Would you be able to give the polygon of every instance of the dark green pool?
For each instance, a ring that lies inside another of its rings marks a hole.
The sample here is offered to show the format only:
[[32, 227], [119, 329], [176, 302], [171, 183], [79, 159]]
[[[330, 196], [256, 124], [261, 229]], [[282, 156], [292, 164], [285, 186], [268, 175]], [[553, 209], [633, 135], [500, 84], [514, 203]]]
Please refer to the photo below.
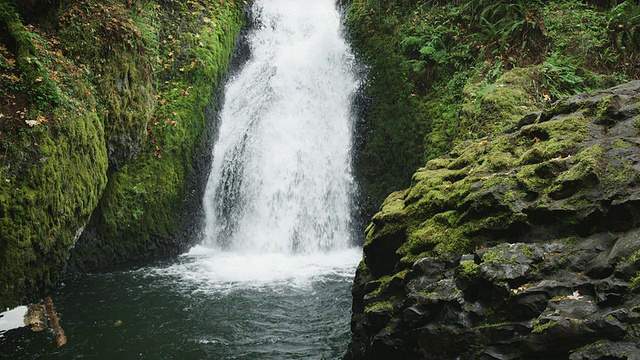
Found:
[[349, 338], [350, 288], [359, 252], [352, 250], [329, 254], [306, 256], [216, 254], [206, 249], [200, 249], [171, 263], [165, 263], [136, 270], [79, 276], [68, 280], [63, 288], [54, 295], [55, 304], [68, 338], [68, 346], [55, 348], [52, 332], [35, 333], [23, 328], [6, 332], [0, 338], [0, 359], [338, 359], [345, 353]]

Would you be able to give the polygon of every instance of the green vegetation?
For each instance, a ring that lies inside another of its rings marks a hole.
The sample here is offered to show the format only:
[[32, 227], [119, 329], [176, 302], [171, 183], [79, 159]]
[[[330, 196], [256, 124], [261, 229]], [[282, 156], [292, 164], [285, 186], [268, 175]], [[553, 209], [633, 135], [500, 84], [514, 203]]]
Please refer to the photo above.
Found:
[[69, 248], [73, 245], [96, 205], [106, 184], [107, 158], [103, 124], [96, 113], [96, 102], [82, 70], [56, 50], [55, 42], [32, 27], [24, 25], [11, 3], [1, 2], [0, 7], [0, 24], [7, 30], [0, 45], [1, 66], [0, 71], [1, 83], [0, 96], [3, 106], [0, 110], [0, 247], [0, 301], [1, 307], [18, 302], [21, 292], [37, 290], [49, 291], [58, 280], [59, 271], [66, 262]]
[[[206, 108], [212, 104], [216, 90], [228, 66], [242, 20], [242, 7], [229, 2], [189, 1], [165, 1], [171, 12], [154, 12], [153, 25], [159, 28], [159, 35], [152, 67], [154, 75], [157, 105], [145, 130], [145, 140], [136, 159], [111, 176], [100, 205], [91, 223], [100, 235], [85, 247], [78, 247], [78, 257], [82, 259], [84, 267], [92, 268], [104, 266], [109, 257], [124, 259], [130, 258], [155, 247], [162, 252], [172, 252], [158, 244], [171, 243], [185, 220], [179, 214], [184, 214], [189, 205], [182, 202], [187, 196], [188, 179], [192, 176], [200, 145], [205, 143], [203, 136], [207, 121]], [[121, 240], [115, 247], [113, 243], [115, 237]]]
[[[602, 108], [610, 99], [604, 97], [578, 103], [560, 102], [537, 117], [536, 122], [487, 140], [466, 141], [458, 145], [444, 157], [432, 160], [414, 174], [411, 185], [407, 190], [393, 193], [385, 201], [366, 232], [365, 250], [392, 246], [400, 239], [405, 239], [392, 251], [401, 257], [402, 268], [409, 267], [416, 260], [427, 256], [446, 257], [474, 252], [486, 237], [497, 241], [502, 238], [511, 239], [532, 226], [530, 213], [548, 214], [559, 210], [563, 212], [563, 223], [567, 226], [577, 225], [581, 221], [578, 209], [592, 209], [595, 205], [586, 195], [593, 189], [617, 189], [629, 178], [627, 161], [605, 162], [611, 149], [626, 150], [615, 142], [589, 143], [599, 134], [593, 125], [593, 109]], [[487, 250], [482, 261], [510, 261], [499, 253]], [[525, 213], [524, 207], [532, 209]]]
[[640, 78], [640, 69], [636, 65], [640, 59], [640, 5], [634, 1], [607, 2], [565, 0], [549, 1], [485, 1], [401, 1], [353, 0], [349, 6], [347, 20], [352, 42], [359, 56], [369, 67], [369, 79], [365, 90], [374, 101], [365, 115], [367, 126], [362, 152], [356, 163], [356, 171], [362, 182], [363, 195], [368, 201], [368, 211], [372, 214], [388, 193], [407, 187], [410, 174], [427, 161], [446, 153], [465, 140], [493, 135], [509, 128], [522, 116], [567, 95], [611, 86], [626, 80]]
[[478, 274], [479, 270], [479, 266], [472, 260], [466, 260], [461, 262], [460, 261], [460, 266], [458, 270], [458, 277], [461, 278], [469, 280], [470, 279], [474, 279]]
[[374, 312], [394, 311], [394, 306], [392, 302], [390, 301], [379, 301], [381, 302], [376, 302], [371, 305], [367, 306], [365, 309], [365, 313]]
[[637, 292], [639, 289], [640, 291], [640, 270], [638, 273], [637, 271], [634, 277], [632, 277], [629, 281], [629, 286], [631, 290]]
[[479, 329], [496, 328], [508, 326], [514, 324], [513, 322], [502, 322], [498, 323], [484, 324], [476, 327], [475, 329]]
[[541, 333], [558, 324], [556, 323], [558, 322], [551, 321], [549, 321], [542, 324], [539, 324], [534, 327], [532, 331], [532, 333]]
[[[397, 279], [403, 280], [406, 278], [407, 274], [411, 273], [411, 269], [406, 269], [390, 276], [384, 276], [376, 280], [380, 284], [375, 289], [368, 293], [368, 295], [374, 295], [379, 293], [387, 289], [389, 285], [394, 279], [399, 280]], [[364, 262], [361, 263], [364, 264]]]
[[242, 20], [244, 6], [228, 1], [126, 0], [55, 2], [40, 0], [19, 1], [1, 0], [0, 6], [0, 210], [0, 306], [5, 307], [23, 300], [24, 296], [38, 297], [50, 291], [58, 281], [72, 248], [78, 264], [85, 268], [113, 265], [114, 260], [126, 260], [134, 256], [150, 256], [176, 246], [175, 239], [182, 223], [189, 180], [193, 178], [196, 158], [206, 140], [207, 108], [213, 109], [215, 94], [228, 66]]

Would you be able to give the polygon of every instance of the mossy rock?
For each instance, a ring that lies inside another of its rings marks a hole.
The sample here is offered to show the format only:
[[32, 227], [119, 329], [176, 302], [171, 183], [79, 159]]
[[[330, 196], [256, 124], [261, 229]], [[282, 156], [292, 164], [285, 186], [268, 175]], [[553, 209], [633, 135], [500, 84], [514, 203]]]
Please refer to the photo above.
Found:
[[[598, 339], [637, 339], [636, 333], [621, 321], [638, 321], [629, 304], [637, 303], [639, 227], [640, 149], [637, 132], [632, 131], [640, 97], [640, 80], [609, 89], [562, 100], [536, 116], [525, 116], [508, 132], [492, 137], [461, 143], [445, 156], [430, 161], [416, 172], [408, 189], [391, 194], [374, 217], [366, 233], [364, 265], [368, 278], [354, 285], [354, 296], [361, 293], [359, 287], [371, 290], [363, 295], [364, 302], [378, 302], [400, 296], [402, 304], [384, 319], [400, 329], [390, 341], [402, 341], [419, 347], [415, 354], [437, 354], [420, 340], [430, 336], [455, 336], [465, 339], [466, 348], [532, 357], [550, 353], [549, 342], [564, 355]], [[508, 323], [510, 331], [504, 333], [482, 324]], [[441, 295], [434, 284], [449, 284], [446, 296]], [[501, 348], [491, 347], [492, 341], [518, 344]], [[459, 356], [453, 347], [437, 356]], [[375, 338], [374, 331], [356, 336]], [[554, 310], [564, 311], [567, 318], [558, 316]], [[532, 321], [540, 316], [536, 326]]]
[[515, 68], [504, 73], [493, 83], [480, 82], [474, 83], [479, 79], [473, 78], [468, 81], [463, 91], [465, 96], [461, 112], [460, 133], [461, 139], [486, 136], [503, 132], [509, 129], [514, 125], [525, 115], [539, 109], [540, 104], [534, 96], [535, 90], [535, 76], [538, 69], [532, 68]]
[[19, 75], [8, 88], [3, 89], [2, 95], [5, 99], [12, 99], [14, 108], [21, 108], [20, 116], [3, 111], [3, 126], [0, 136], [0, 150], [3, 154], [0, 170], [0, 272], [0, 307], [4, 308], [24, 301], [28, 297], [31, 301], [51, 291], [59, 281], [69, 253], [88, 221], [101, 196], [107, 180], [106, 173], [107, 160], [103, 124], [96, 114], [96, 99], [91, 95], [92, 87], [75, 68], [73, 62], [53, 50], [55, 43], [29, 27], [23, 25], [18, 15], [3, 2], [0, 17], [15, 42], [15, 52], [2, 45], [4, 58], [10, 59], [2, 69], [3, 76]]
[[119, 262], [176, 253], [195, 240], [193, 234], [203, 183], [198, 174], [205, 174], [218, 91], [229, 64], [243, 20], [243, 5], [227, 2], [161, 0], [156, 2], [83, 0], [70, 3], [50, 3], [39, 12], [34, 10], [42, 1], [18, 2], [0, 1], [0, 20], [8, 33], [0, 38], [1, 81], [0, 96], [11, 112], [2, 107], [3, 121], [0, 125], [0, 210], [2, 226], [0, 230], [0, 307], [5, 307], [44, 296], [55, 287], [65, 269], [94, 269], [112, 266]]
[[[157, 55], [153, 68], [156, 106], [145, 124], [143, 141], [138, 155], [111, 175], [104, 195], [89, 225], [74, 249], [71, 259], [72, 268], [76, 270], [91, 270], [123, 262], [161, 257], [179, 253], [198, 239], [193, 232], [197, 228], [209, 158], [208, 154], [218, 104], [216, 96], [229, 65], [243, 19], [243, 7], [233, 3], [209, 3], [205, 1], [185, 3], [166, 1], [149, 10], [159, 37], [149, 44], [159, 47], [144, 50]], [[116, 110], [130, 102], [138, 104], [136, 115], [141, 119], [148, 110], [148, 96], [135, 95], [138, 87], [147, 88], [143, 76], [137, 82], [114, 95], [114, 100], [106, 101]], [[122, 130], [118, 130], [118, 124], [129, 123], [123, 144], [129, 143], [128, 138], [136, 139], [140, 121], [119, 110], [114, 115], [120, 114], [126, 118], [116, 117], [109, 128], [115, 139], [121, 139]], [[114, 74], [116, 89], [120, 75]], [[129, 71], [123, 71], [129, 74], [129, 81], [134, 79]], [[179, 19], [181, 26], [174, 26]]]
[[364, 64], [367, 77], [357, 103], [358, 117], [354, 167], [362, 194], [360, 205], [367, 218], [373, 216], [388, 193], [407, 187], [410, 174], [424, 162], [445, 154], [461, 142], [478, 137], [491, 136], [508, 129], [525, 114], [548, 105], [562, 97], [609, 87], [630, 80], [640, 78], [640, 68], [636, 66], [639, 47], [632, 41], [638, 37], [638, 5], [631, 1], [606, 4], [602, 1], [516, 2], [450, 2], [442, 7], [442, 2], [425, 0], [382, 3], [376, 0], [346, 1], [347, 10], [346, 22], [350, 39], [357, 54]]

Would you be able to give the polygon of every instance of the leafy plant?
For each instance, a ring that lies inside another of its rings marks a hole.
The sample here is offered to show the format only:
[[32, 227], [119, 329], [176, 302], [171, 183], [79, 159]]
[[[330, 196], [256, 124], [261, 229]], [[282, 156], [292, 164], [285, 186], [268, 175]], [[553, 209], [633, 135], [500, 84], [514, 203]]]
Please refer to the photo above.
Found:
[[553, 53], [542, 65], [540, 72], [543, 86], [548, 90], [555, 99], [565, 97], [580, 92], [585, 79], [579, 73], [579, 67], [569, 59], [557, 53]]
[[539, 12], [541, 2], [537, 1], [511, 0], [502, 0], [491, 2], [483, 0], [476, 0], [469, 3], [474, 23], [476, 28], [473, 37], [476, 42], [487, 44], [491, 50], [492, 55], [507, 55], [518, 50], [520, 44], [520, 50], [540, 44], [545, 36], [546, 29]]
[[609, 30], [611, 41], [622, 53], [627, 54], [632, 52], [637, 53], [640, 49], [640, 4], [636, 1], [626, 1], [612, 9], [609, 24]]

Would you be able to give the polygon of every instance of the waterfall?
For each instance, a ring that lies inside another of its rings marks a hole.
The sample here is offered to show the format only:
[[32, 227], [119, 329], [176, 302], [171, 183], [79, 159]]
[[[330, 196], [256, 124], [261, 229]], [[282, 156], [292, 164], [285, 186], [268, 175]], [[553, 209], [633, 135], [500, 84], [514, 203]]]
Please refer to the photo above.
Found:
[[203, 245], [220, 250], [254, 253], [309, 254], [344, 249], [350, 246], [349, 232], [351, 199], [354, 185], [351, 172], [350, 153], [352, 138], [350, 104], [358, 83], [354, 68], [354, 57], [342, 35], [341, 19], [334, 0], [255, 0], [251, 12], [255, 26], [248, 35], [251, 57], [225, 87], [225, 100], [221, 110], [218, 138], [213, 149], [213, 161], [204, 200], [206, 215]]

